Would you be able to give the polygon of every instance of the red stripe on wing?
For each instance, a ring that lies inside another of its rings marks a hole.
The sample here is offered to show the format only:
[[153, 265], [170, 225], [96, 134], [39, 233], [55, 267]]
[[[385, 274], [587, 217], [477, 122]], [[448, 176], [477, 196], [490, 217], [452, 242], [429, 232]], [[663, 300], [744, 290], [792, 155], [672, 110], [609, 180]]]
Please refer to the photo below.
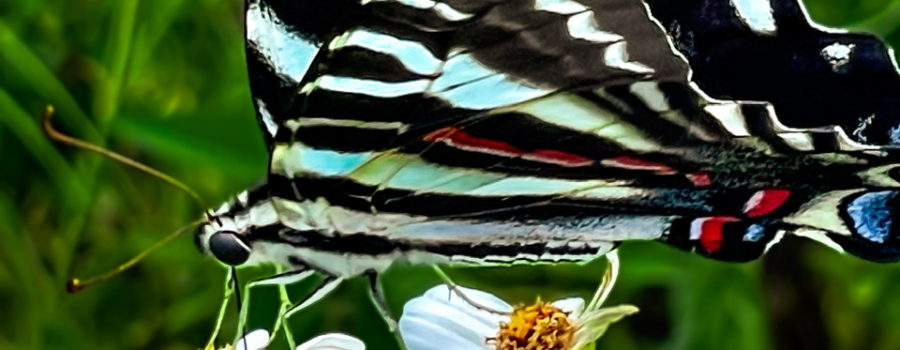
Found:
[[611, 167], [615, 167], [633, 170], [641, 170], [652, 171], [660, 175], [670, 175], [678, 173], [676, 169], [663, 163], [654, 161], [650, 161], [631, 156], [620, 156], [612, 158], [604, 159], [600, 164]]
[[714, 216], [695, 219], [692, 224], [692, 228], [691, 236], [698, 237], [701, 245], [707, 253], [713, 253], [722, 248], [724, 233], [723, 229], [725, 223], [732, 222], [737, 222], [741, 220], [739, 218], [727, 216]]
[[791, 194], [791, 190], [781, 189], [768, 189], [758, 191], [751, 196], [744, 206], [743, 211], [746, 216], [752, 218], [766, 215], [775, 211], [787, 201]]
[[433, 142], [442, 142], [452, 147], [468, 151], [490, 154], [507, 157], [520, 157], [527, 160], [569, 167], [578, 167], [591, 165], [595, 162], [592, 159], [568, 152], [546, 149], [542, 149], [531, 151], [526, 151], [511, 145], [505, 142], [483, 138], [475, 137], [460, 129], [455, 127], [447, 127], [435, 131], [425, 136], [423, 140]]

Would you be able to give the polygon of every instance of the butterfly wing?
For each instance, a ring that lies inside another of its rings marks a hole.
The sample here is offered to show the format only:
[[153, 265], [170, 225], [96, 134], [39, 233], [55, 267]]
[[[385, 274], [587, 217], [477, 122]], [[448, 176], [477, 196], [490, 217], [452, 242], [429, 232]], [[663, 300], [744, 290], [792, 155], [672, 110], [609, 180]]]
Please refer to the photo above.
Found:
[[[629, 239], [655, 239], [721, 259], [742, 261], [756, 257], [785, 230], [800, 231], [825, 239], [831, 235], [860, 238], [859, 222], [872, 225], [873, 236], [895, 239], [891, 231], [883, 235], [884, 219], [848, 214], [852, 205], [893, 208], [893, 192], [860, 202], [854, 199], [879, 187], [893, 186], [886, 147], [857, 143], [841, 127], [792, 128], [782, 124], [770, 103], [711, 99], [700, 88], [719, 78], [692, 79], [697, 58], [719, 58], [715, 53], [684, 56], [674, 20], [664, 27], [653, 12], [666, 6], [626, 0], [583, 1], [351, 1], [308, 2], [251, 0], [248, 4], [248, 52], [251, 80], [260, 119], [272, 152], [270, 190], [275, 197], [298, 201], [324, 201], [367, 223], [366, 229], [419, 244], [505, 239], [520, 246], [532, 241], [587, 242], [590, 249]], [[722, 17], [736, 21], [736, 13]]]
[[773, 105], [781, 122], [789, 126], [807, 128], [841, 125], [851, 138], [862, 143], [884, 145], [897, 144], [900, 139], [896, 134], [900, 128], [900, 81], [892, 52], [875, 35], [852, 33], [821, 27], [810, 20], [801, 2], [795, 0], [735, 1], [700, 0], [648, 0], [648, 4], [655, 16], [667, 30], [675, 46], [689, 61], [694, 72], [694, 81], [711, 96], [724, 99], [767, 101]]

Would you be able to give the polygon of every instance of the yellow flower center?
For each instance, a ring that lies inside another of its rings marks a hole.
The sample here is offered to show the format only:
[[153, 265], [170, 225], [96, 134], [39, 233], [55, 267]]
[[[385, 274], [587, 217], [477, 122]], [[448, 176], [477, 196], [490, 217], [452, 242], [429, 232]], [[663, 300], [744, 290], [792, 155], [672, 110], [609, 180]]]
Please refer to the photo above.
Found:
[[573, 342], [574, 335], [578, 327], [576, 323], [568, 318], [568, 314], [553, 305], [538, 300], [534, 305], [526, 306], [519, 306], [515, 308], [508, 323], [501, 323], [499, 332], [496, 337], [487, 340], [495, 345], [495, 350], [569, 350]]

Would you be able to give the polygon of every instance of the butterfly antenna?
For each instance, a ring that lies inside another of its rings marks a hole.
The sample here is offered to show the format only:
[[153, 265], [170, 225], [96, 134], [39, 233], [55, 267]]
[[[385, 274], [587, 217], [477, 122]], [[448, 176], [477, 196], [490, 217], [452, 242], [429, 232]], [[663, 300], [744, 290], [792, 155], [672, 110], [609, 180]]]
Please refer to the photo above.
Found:
[[[110, 159], [143, 172], [167, 183], [179, 189], [193, 199], [197, 205], [204, 209], [208, 207], [199, 195], [187, 185], [171, 176], [128, 157], [94, 144], [62, 133], [54, 128], [52, 120], [56, 110], [52, 105], [48, 105], [43, 112], [42, 117], [43, 130], [51, 140], [70, 146], [96, 153]], [[197, 221], [179, 229], [156, 242], [152, 246], [110, 271], [87, 279], [83, 281], [76, 278], [71, 279], [67, 284], [67, 290], [72, 293], [80, 291], [86, 288], [104, 281], [130, 268], [140, 262], [147, 256], [173, 240], [192, 227], [199, 225], [203, 221]], [[216, 217], [207, 212], [208, 220]]]
[[180, 228], [167, 236], [161, 239], [148, 248], [114, 269], [98, 275], [88, 278], [83, 281], [77, 278], [71, 279], [67, 284], [67, 288], [68, 292], [73, 293], [78, 292], [88, 287], [98, 284], [123, 272], [140, 262], [150, 254], [172, 241], [183, 233], [203, 222], [199, 220]]
[[45, 109], [42, 115], [42, 123], [44, 131], [49, 138], [57, 142], [70, 146], [93, 152], [115, 161], [143, 172], [149, 175], [159, 179], [177, 188], [192, 198], [201, 209], [205, 209], [209, 207], [195, 191], [185, 184], [171, 176], [128, 157], [89, 142], [69, 136], [58, 131], [53, 127], [52, 118], [55, 113], [55, 109], [52, 105], [48, 105]]

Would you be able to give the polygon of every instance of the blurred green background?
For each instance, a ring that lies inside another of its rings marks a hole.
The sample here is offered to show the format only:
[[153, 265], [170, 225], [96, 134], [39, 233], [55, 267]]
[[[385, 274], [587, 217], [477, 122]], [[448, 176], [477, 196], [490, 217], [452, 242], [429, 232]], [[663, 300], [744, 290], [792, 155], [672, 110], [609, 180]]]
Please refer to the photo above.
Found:
[[[224, 269], [198, 253], [189, 237], [182, 237], [134, 269], [108, 282], [75, 295], [65, 293], [64, 284], [69, 277], [90, 275], [110, 269], [200, 214], [186, 196], [154, 179], [90, 154], [54, 146], [41, 135], [36, 117], [47, 102], [58, 106], [58, 127], [146, 162], [188, 183], [211, 202], [218, 202], [264, 177], [267, 158], [251, 105], [243, 55], [242, 0], [0, 0], [0, 148], [2, 159], [0, 193], [0, 349], [196, 349], [205, 344], [221, 299]], [[625, 269], [610, 302], [637, 304], [643, 312], [612, 328], [597, 349], [900, 349], [900, 266], [867, 263], [804, 241], [787, 241], [758, 263], [739, 265], [709, 261], [651, 243], [628, 243], [620, 250]], [[590, 295], [604, 269], [602, 261], [585, 266], [529, 267], [453, 270], [450, 274], [465, 284], [493, 291], [511, 301], [530, 302], [540, 293], [545, 299]], [[366, 297], [364, 281], [353, 281], [342, 286], [333, 296], [290, 322], [299, 341], [326, 331], [344, 331], [362, 338], [374, 350], [397, 348]], [[810, 12], [821, 23], [877, 33], [900, 47], [900, 0], [808, 0]], [[429, 269], [402, 267], [389, 272], [384, 283], [395, 314], [400, 312], [403, 302], [439, 282]], [[251, 328], [270, 326], [278, 307], [273, 289], [258, 289], [251, 300]], [[232, 308], [220, 344], [234, 335], [235, 316]], [[252, 270], [241, 272], [244, 280], [270, 271]], [[309, 284], [291, 287], [294, 296], [309, 290]]]

